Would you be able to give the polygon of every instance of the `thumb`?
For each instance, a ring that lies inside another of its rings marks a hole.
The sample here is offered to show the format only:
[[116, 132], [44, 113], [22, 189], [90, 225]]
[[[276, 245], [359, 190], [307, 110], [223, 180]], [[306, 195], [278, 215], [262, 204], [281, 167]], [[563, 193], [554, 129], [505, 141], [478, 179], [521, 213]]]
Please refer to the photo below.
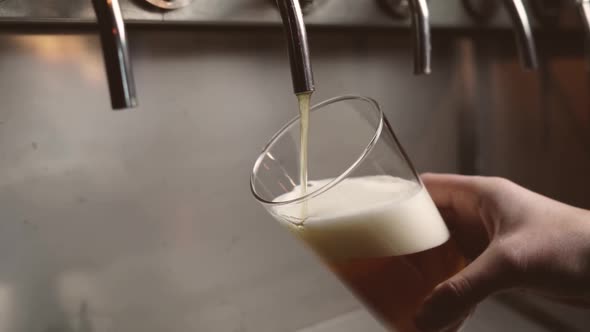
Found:
[[490, 247], [475, 260], [463, 270], [448, 280], [438, 285], [426, 299], [415, 320], [416, 326], [422, 331], [439, 331], [449, 327], [465, 318], [477, 304], [491, 294], [508, 286], [503, 281], [506, 270], [501, 262], [500, 256]]

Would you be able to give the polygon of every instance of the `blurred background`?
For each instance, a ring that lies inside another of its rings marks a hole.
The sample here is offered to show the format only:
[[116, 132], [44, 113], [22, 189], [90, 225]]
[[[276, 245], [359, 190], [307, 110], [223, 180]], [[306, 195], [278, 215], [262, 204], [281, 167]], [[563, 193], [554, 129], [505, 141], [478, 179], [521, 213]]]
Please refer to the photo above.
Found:
[[[122, 1], [140, 106], [133, 111], [111, 112], [99, 37], [95, 29], [91, 3], [53, 0], [48, 2], [4, 0], [0, 8], [0, 332], [223, 331], [248, 332], [304, 331], [309, 332], [383, 331], [350, 294], [250, 196], [248, 182], [253, 163], [263, 144], [297, 111], [291, 85], [285, 39], [274, 4], [259, 0], [215, 1], [196, 0], [184, 8], [166, 12], [141, 1]], [[531, 14], [540, 62], [538, 70], [526, 71], [520, 65], [509, 18], [501, 7], [488, 21], [471, 18], [460, 1], [431, 3], [433, 72], [430, 76], [413, 76], [412, 40], [408, 19], [396, 19], [372, 1], [324, 1], [306, 15], [316, 83], [315, 102], [340, 94], [363, 94], [378, 100], [418, 170], [503, 176], [543, 194], [588, 209], [590, 174], [590, 76], [587, 70], [582, 24], [570, 5], [547, 23]], [[586, 331], [590, 321], [587, 311], [560, 306], [527, 296], [503, 294], [484, 302], [464, 331]]]

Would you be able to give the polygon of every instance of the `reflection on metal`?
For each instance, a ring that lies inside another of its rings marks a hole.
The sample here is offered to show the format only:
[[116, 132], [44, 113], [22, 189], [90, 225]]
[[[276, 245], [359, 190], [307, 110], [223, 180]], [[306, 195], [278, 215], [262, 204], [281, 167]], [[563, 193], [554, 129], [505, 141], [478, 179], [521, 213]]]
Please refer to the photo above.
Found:
[[[229, 1], [211, 0], [192, 1], [190, 5], [171, 11], [164, 12], [150, 5], [144, 0], [119, 0], [127, 23], [158, 24], [225, 25], [273, 25], [278, 27], [282, 21], [276, 10], [276, 4], [271, 0], [233, 0]], [[304, 12], [309, 9], [309, 14], [306, 18], [306, 25], [311, 26], [354, 27], [395, 27], [406, 28], [409, 23], [405, 20], [391, 20], [391, 12], [386, 12], [377, 0], [313, 0], [300, 0]], [[54, 0], [41, 1], [37, 0], [5, 0], [0, 3], [0, 23], [41, 23], [45, 24], [62, 23], [94, 23], [94, 15], [90, 1]], [[432, 1], [429, 5], [431, 26], [437, 28], [472, 28], [476, 26], [473, 21], [466, 13], [461, 0], [446, 0], [442, 1]], [[508, 28], [511, 24], [506, 14], [501, 12], [488, 23], [489, 28]], [[164, 3], [172, 3], [172, 0], [149, 0]]]
[[15, 322], [17, 318], [16, 316], [18, 313], [14, 310], [16, 303], [14, 288], [9, 284], [3, 281], [0, 284], [0, 331], [10, 331], [16, 329]]
[[590, 38], [590, 0], [577, 0], [578, 4], [579, 10], [586, 33], [589, 38]]
[[427, 0], [409, 0], [409, 2], [412, 14], [412, 21], [415, 39], [414, 40], [414, 72], [418, 75], [431, 73], [431, 53], [432, 51], [430, 29], [430, 15]]
[[300, 5], [298, 0], [278, 0], [277, 3], [282, 17], [287, 39], [293, 85], [295, 94], [310, 92], [315, 90], [306, 30]]
[[496, 0], [462, 0], [464, 6], [466, 11], [473, 17], [476, 23], [482, 23], [487, 22], [495, 16], [498, 12], [499, 6], [499, 2]]
[[515, 35], [521, 63], [525, 69], [536, 69], [538, 66], [538, 62], [536, 48], [532, 29], [524, 3], [520, 0], [504, 0], [504, 3], [511, 18], [512, 18]]
[[96, 56], [98, 49], [94, 44], [89, 43], [85, 40], [71, 35], [66, 35], [60, 36], [59, 44], [54, 37], [42, 35], [34, 39], [28, 38], [16, 38], [13, 42], [16, 46], [25, 50], [37, 58], [45, 64], [49, 66], [54, 65], [65, 65], [76, 66], [76, 70], [83, 78], [92, 82], [101, 82], [104, 75], [104, 69], [103, 64], [99, 56]]
[[176, 9], [184, 7], [188, 5], [193, 1], [191, 0], [145, 0], [149, 3], [157, 7], [164, 9]]
[[125, 29], [121, 11], [118, 0], [92, 0], [95, 10], [99, 27], [106, 70], [112, 106], [114, 110], [130, 108], [137, 106], [137, 100], [135, 86], [127, 44]]
[[481, 128], [478, 116], [481, 111], [481, 107], [477, 104], [481, 98], [478, 95], [478, 71], [474, 44], [468, 38], [461, 38], [456, 44], [459, 59], [457, 68], [458, 82], [464, 98], [458, 103], [457, 114], [458, 137], [457, 142], [459, 151], [457, 160], [459, 173], [469, 175], [481, 174], [481, 170], [478, 168], [481, 140], [481, 136], [486, 128]]
[[403, 19], [411, 16], [414, 38], [414, 72], [418, 75], [431, 73], [431, 46], [430, 23], [430, 13], [427, 0], [378, 0], [378, 3], [389, 13], [395, 18]]

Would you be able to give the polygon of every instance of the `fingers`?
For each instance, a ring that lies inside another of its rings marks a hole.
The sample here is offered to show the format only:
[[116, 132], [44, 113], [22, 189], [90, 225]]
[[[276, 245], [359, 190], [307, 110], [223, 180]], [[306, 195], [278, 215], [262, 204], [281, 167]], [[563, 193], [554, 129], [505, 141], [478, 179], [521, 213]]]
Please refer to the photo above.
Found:
[[426, 174], [421, 177], [432, 198], [452, 233], [462, 252], [470, 259], [479, 256], [487, 246], [491, 239], [494, 226], [485, 224], [480, 212], [482, 201], [485, 198], [482, 192], [481, 186], [476, 178], [463, 176], [451, 175]]
[[478, 303], [491, 294], [499, 290], [510, 287], [510, 278], [513, 274], [500, 248], [491, 244], [503, 215], [497, 200], [511, 188], [508, 181], [498, 179], [452, 175], [424, 174], [422, 179], [433, 200], [443, 215], [461, 249], [470, 248], [477, 258], [461, 272], [437, 286], [426, 300], [416, 318], [416, 326], [423, 331], [438, 331], [453, 330], [474, 308]]
[[504, 276], [508, 272], [499, 255], [492, 248], [485, 252], [462, 271], [448, 280], [438, 285], [424, 303], [416, 318], [416, 326], [422, 331], [428, 332], [433, 331], [443, 331], [456, 326], [457, 322], [461, 322], [473, 309], [478, 303], [491, 294], [499, 290], [509, 287]]
[[441, 209], [451, 210], [459, 217], [472, 219], [480, 217], [480, 209], [481, 189], [476, 182], [473, 177], [462, 176], [458, 175], [434, 174], [424, 174], [421, 177], [435, 204]]

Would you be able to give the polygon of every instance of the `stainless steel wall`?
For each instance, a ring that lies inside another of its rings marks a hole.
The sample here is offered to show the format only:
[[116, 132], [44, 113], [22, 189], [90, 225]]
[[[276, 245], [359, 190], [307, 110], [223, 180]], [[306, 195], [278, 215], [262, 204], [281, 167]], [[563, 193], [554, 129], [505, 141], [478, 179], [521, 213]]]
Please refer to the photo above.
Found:
[[[141, 107], [134, 111], [110, 112], [97, 36], [82, 34], [40, 33], [0, 34], [0, 331], [257, 331], [376, 331], [380, 330], [351, 296], [249, 196], [248, 177], [255, 155], [271, 134], [296, 113], [281, 31], [275, 30], [171, 30], [160, 32], [133, 30], [130, 37]], [[409, 36], [387, 32], [311, 31], [312, 46], [318, 90], [316, 100], [348, 92], [372, 96], [381, 103], [416, 166], [422, 171], [477, 172], [506, 175], [567, 200], [589, 204], [585, 201], [583, 165], [588, 165], [588, 153], [570, 128], [564, 104], [583, 112], [587, 94], [578, 90], [585, 78], [571, 79], [583, 75], [579, 58], [553, 64], [567, 94], [551, 85], [546, 88], [559, 97], [549, 107], [559, 116], [550, 123], [545, 145], [538, 144], [540, 98], [548, 95], [538, 87], [538, 79], [524, 74], [516, 67], [511, 46], [497, 59], [466, 41], [443, 36], [435, 41], [435, 73], [429, 77], [413, 77]], [[501, 315], [491, 309], [481, 313], [478, 325], [493, 328]], [[540, 326], [533, 320], [520, 317], [525, 327]]]
[[474, 46], [475, 52], [479, 57], [477, 85], [480, 148], [477, 161], [481, 173], [504, 176], [551, 197], [582, 207], [590, 208], [589, 188], [590, 174], [587, 170], [590, 165], [590, 79], [587, 63], [582, 53], [582, 39], [573, 39], [574, 47], [557, 43], [554, 39], [546, 38], [539, 48], [545, 59], [538, 73], [525, 73], [519, 70], [518, 65], [502, 49], [490, 50], [489, 46]]

